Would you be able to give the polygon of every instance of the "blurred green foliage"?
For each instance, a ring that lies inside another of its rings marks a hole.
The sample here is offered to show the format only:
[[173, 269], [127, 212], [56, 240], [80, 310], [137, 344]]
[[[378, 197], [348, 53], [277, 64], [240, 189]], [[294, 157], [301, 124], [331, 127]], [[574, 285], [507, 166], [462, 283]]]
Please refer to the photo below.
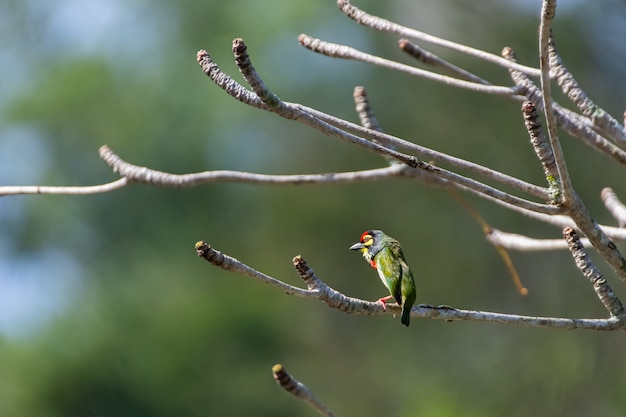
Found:
[[[2, 201], [0, 262], [6, 266], [21, 258], [37, 266], [42, 253], [53, 249], [71, 256], [80, 266], [75, 290], [62, 301], [64, 307], [33, 330], [0, 337], [0, 416], [93, 416], [311, 416], [315, 413], [280, 390], [271, 378], [271, 366], [280, 362], [339, 415], [444, 416], [619, 415], [625, 408], [624, 335], [504, 327], [481, 324], [415, 320], [408, 330], [391, 317], [375, 318], [346, 315], [315, 302], [290, 297], [245, 278], [219, 270], [196, 258], [193, 244], [200, 239], [266, 273], [301, 286], [290, 260], [300, 253], [325, 282], [345, 293], [368, 299], [378, 299], [385, 291], [361, 257], [347, 250], [365, 228], [380, 228], [401, 241], [418, 283], [418, 302], [535, 315], [600, 318], [606, 314], [567, 253], [512, 253], [529, 294], [519, 298], [500, 259], [469, 215], [444, 191], [402, 180], [350, 185], [279, 187], [219, 184], [182, 190], [135, 185], [104, 195], [5, 197]], [[297, 46], [296, 36], [302, 32], [401, 59], [392, 36], [370, 32], [341, 15], [333, 1], [139, 2], [133, 5], [88, 1], [92, 15], [70, 14], [80, 2], [27, 0], [5, 2], [1, 43], [9, 51], [1, 58], [13, 83], [4, 83], [0, 122], [3, 160], [13, 160], [13, 172], [2, 172], [4, 182], [17, 185], [30, 172], [41, 185], [92, 185], [116, 178], [96, 154], [103, 143], [131, 163], [176, 173], [229, 169], [268, 173], [302, 173], [344, 171], [382, 166], [385, 161], [296, 124], [247, 107], [226, 96], [201, 73], [194, 59], [197, 49], [207, 49], [225, 71], [240, 79], [230, 57], [230, 39], [243, 36], [257, 69], [280, 98], [309, 105], [355, 121], [351, 96], [354, 85], [365, 85], [379, 120], [388, 132], [541, 184], [543, 175], [529, 145], [517, 104], [350, 62], [317, 56]], [[356, 5], [393, 20], [495, 52], [509, 44], [529, 64], [535, 64], [537, 13], [516, 9], [506, 2], [363, 2]], [[614, 114], [622, 112], [623, 95], [606, 93], [626, 76], [601, 61], [603, 50], [589, 40], [613, 36], [602, 32], [602, 7], [589, 16], [583, 3], [558, 15], [555, 32], [563, 57], [583, 84], [597, 89], [601, 104]], [[609, 185], [624, 196], [623, 169], [566, 136], [563, 141], [578, 190], [600, 221], [610, 222], [599, 201], [600, 188]], [[495, 228], [542, 237], [559, 237], [560, 232], [480, 200], [467, 197]], [[44, 158], [36, 164], [10, 136], [18, 128], [30, 133]], [[506, 73], [462, 57], [455, 61], [506, 84]], [[109, 10], [106, 37], [69, 36], [99, 24]], [[39, 272], [49, 283], [64, 277], [41, 264]]]

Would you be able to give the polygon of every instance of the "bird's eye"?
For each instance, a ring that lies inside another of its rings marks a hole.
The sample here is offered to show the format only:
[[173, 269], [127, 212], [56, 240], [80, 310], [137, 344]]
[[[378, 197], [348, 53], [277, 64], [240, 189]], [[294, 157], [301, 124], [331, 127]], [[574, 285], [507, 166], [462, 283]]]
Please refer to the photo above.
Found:
[[372, 236], [370, 235], [364, 235], [362, 238], [362, 243], [367, 243], [372, 240]]

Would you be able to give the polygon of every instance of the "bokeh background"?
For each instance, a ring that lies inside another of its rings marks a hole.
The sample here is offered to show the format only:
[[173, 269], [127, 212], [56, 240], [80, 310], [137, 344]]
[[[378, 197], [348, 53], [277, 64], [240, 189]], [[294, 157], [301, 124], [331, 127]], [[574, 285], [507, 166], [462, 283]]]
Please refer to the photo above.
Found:
[[[520, 298], [495, 250], [485, 240], [479, 227], [447, 192], [405, 180], [353, 185], [280, 187], [221, 184], [175, 190], [136, 184], [111, 193], [88, 196], [17, 196], [0, 198], [0, 416], [14, 416], [313, 416], [315, 412], [280, 390], [271, 378], [271, 366], [280, 362], [340, 415], [437, 416], [622, 415], [626, 410], [625, 334], [506, 327], [476, 323], [414, 320], [407, 330], [397, 318], [350, 316], [313, 301], [288, 296], [252, 280], [220, 270], [197, 258], [193, 244], [200, 239], [260, 270], [295, 285], [301, 285], [290, 258], [301, 253], [323, 280], [346, 294], [372, 300], [384, 295], [384, 288], [359, 255], [347, 249], [366, 228], [380, 228], [400, 240], [418, 281], [418, 302], [523, 314], [575, 317], [606, 317], [589, 284], [577, 271], [568, 253], [511, 253], [530, 295]], [[2, 185], [93, 185], [117, 178], [98, 157], [97, 149], [105, 143], [128, 162], [176, 173], [226, 169], [278, 174], [346, 171], [384, 166], [384, 159], [271, 114], [251, 109], [227, 96], [201, 72], [194, 58], [197, 49], [206, 49], [223, 69], [239, 79], [229, 48], [234, 37], [244, 37], [256, 67], [277, 95], [357, 122], [351, 96], [354, 85], [365, 85], [380, 122], [388, 133], [542, 184], [542, 170], [534, 157], [516, 104], [361, 64], [319, 56], [297, 45], [297, 34], [303, 33], [410, 62], [396, 50], [396, 38], [369, 30], [341, 15], [333, 1], [236, 1], [4, 0], [0, 5], [0, 177]], [[504, 45], [513, 47], [523, 62], [536, 66], [539, 2], [390, 1], [360, 0], [356, 6], [423, 31], [498, 53]], [[626, 81], [626, 7], [622, 1], [560, 1], [555, 24], [556, 41], [566, 63], [596, 101], [619, 119], [623, 113]], [[568, 137], [562, 137], [575, 185], [599, 221], [614, 224], [598, 199], [601, 188], [608, 185], [625, 197], [624, 168]], [[468, 199], [494, 227], [537, 237], [559, 237], [560, 231], [467, 195]], [[488, 79], [508, 84], [506, 71], [435, 48], [436, 52]], [[620, 296], [626, 293], [605, 265], [600, 266]]]

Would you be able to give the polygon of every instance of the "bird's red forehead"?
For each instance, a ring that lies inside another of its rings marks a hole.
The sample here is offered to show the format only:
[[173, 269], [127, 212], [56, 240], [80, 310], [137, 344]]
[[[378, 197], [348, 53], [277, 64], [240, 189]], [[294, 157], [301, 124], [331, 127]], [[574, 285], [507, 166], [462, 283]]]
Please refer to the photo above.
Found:
[[360, 242], [363, 243], [365, 241], [365, 237], [367, 236], [371, 236], [371, 231], [368, 230], [368, 231], [363, 232], [363, 233], [360, 238]]

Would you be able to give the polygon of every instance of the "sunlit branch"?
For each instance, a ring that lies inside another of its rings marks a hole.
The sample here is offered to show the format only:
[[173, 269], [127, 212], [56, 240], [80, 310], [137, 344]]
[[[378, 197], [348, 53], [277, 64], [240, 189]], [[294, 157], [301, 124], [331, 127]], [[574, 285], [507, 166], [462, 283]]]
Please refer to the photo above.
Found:
[[621, 228], [626, 224], [626, 205], [623, 204], [612, 189], [606, 186], [601, 192], [601, 198], [604, 204], [607, 209], [611, 214], [618, 222]]
[[[500, 245], [508, 249], [525, 252], [538, 251], [562, 250], [568, 248], [567, 243], [562, 239], [537, 239], [514, 233], [503, 232], [503, 231], [496, 229], [491, 229], [490, 233], [486, 236], [488, 241], [494, 244]], [[581, 239], [585, 245], [589, 245], [588, 239]]]
[[626, 131], [622, 125], [607, 112], [592, 101], [590, 97], [585, 93], [571, 73], [565, 66], [561, 58], [556, 49], [552, 33], [550, 33], [548, 46], [550, 69], [555, 79], [562, 90], [567, 96], [578, 108], [582, 113], [592, 121], [595, 129], [615, 143], [623, 149], [626, 145]]
[[496, 181], [526, 193], [540, 198], [546, 201], [550, 199], [550, 194], [548, 189], [527, 182], [503, 173], [466, 160], [449, 155], [385, 133], [368, 129], [358, 125], [336, 117], [302, 105], [294, 104], [305, 111], [330, 124], [348, 132], [352, 132], [366, 138], [391, 146], [413, 152], [424, 159], [430, 160], [471, 172]]
[[128, 182], [126, 178], [121, 178], [111, 182], [103, 184], [91, 186], [0, 186], [0, 197], [2, 196], [26, 194], [51, 194], [74, 195], [81, 195], [98, 194], [113, 191], [126, 186]]
[[548, 135], [559, 175], [563, 201], [563, 205], [568, 208], [567, 213], [586, 236], [599, 253], [613, 269], [621, 280], [626, 284], [626, 260], [614, 244], [606, 235], [592, 217], [588, 209], [574, 190], [557, 133], [557, 125], [552, 106], [552, 101], [549, 72], [550, 73], [548, 52], [549, 53], [550, 28], [556, 12], [556, 0], [543, 0], [542, 5], [539, 33], [539, 45], [541, 76], [541, 89]]
[[[388, 304], [387, 309], [383, 310], [381, 304], [347, 296], [325, 284], [313, 271], [307, 264], [301, 256], [296, 256], [293, 260], [296, 270], [307, 286], [307, 290], [295, 287], [255, 270], [237, 260], [214, 249], [203, 241], [195, 243], [197, 254], [214, 265], [226, 270], [248, 276], [276, 288], [289, 295], [294, 295], [305, 298], [317, 299], [329, 307], [337, 309], [347, 314], [366, 315], [380, 315], [399, 314], [401, 310], [400, 306], [393, 304]], [[436, 306], [425, 304], [420, 304], [412, 308], [411, 317], [422, 318], [439, 319], [447, 321], [471, 321], [504, 324], [520, 326], [571, 329], [606, 330], [616, 330], [625, 328], [624, 321], [617, 317], [612, 317], [605, 319], [577, 319], [550, 317], [541, 317], [459, 309], [444, 305]]]
[[[317, 118], [306, 112], [298, 110], [298, 108], [282, 102], [272, 93], [272, 106], [267, 105], [254, 93], [249, 91], [226, 75], [222, 73], [206, 51], [200, 50], [197, 55], [198, 62], [203, 70], [219, 87], [224, 89], [228, 94], [249, 105], [276, 113], [282, 117], [298, 121], [323, 133], [360, 146], [372, 152], [391, 157], [409, 166], [416, 167], [420, 161], [416, 158], [393, 150], [341, 130]], [[253, 67], [249, 65], [247, 75], [252, 80], [260, 80]], [[270, 92], [264, 93], [269, 96]]]
[[337, 3], [341, 11], [350, 18], [363, 25], [382, 32], [394, 33], [400, 36], [414, 39], [453, 50], [466, 55], [475, 57], [498, 65], [507, 68], [512, 68], [526, 73], [532, 76], [540, 76], [540, 71], [534, 68], [510, 62], [496, 55], [461, 44], [447, 40], [407, 27], [401, 25], [379, 17], [371, 15], [359, 9], [353, 5], [347, 0], [338, 0]]
[[[566, 227], [571, 227], [579, 231], [581, 230], [578, 227], [570, 217], [565, 215], [548, 215], [531, 211], [514, 206], [509, 205], [505, 203], [500, 203], [504, 206], [511, 210], [519, 213], [529, 218], [561, 228]], [[599, 225], [610, 238], [618, 240], [626, 240], [626, 228], [603, 225]], [[491, 201], [497, 202], [495, 199]]]
[[557, 133], [557, 123], [555, 119], [552, 102], [550, 72], [550, 68], [548, 55], [549, 51], [548, 47], [551, 23], [554, 18], [556, 10], [556, 0], [543, 0], [542, 5], [539, 32], [539, 49], [541, 74], [540, 78], [541, 82], [541, 91], [543, 103], [543, 110], [546, 120], [547, 134], [554, 157], [555, 165], [559, 175], [558, 179], [560, 184], [563, 200], [565, 204], [572, 203], [577, 200], [566, 163], [564, 154]]
[[[626, 316], [624, 307], [587, 253], [585, 246], [594, 248], [626, 284], [626, 260], [611, 239], [626, 239], [626, 207], [609, 187], [602, 190], [602, 200], [621, 227], [598, 225], [574, 189], [557, 132], [557, 127], [626, 166], [626, 129], [587, 96], [563, 63], [556, 50], [550, 29], [556, 12], [556, 0], [543, 0], [539, 30], [540, 70], [517, 63], [512, 48], [504, 48], [502, 57], [423, 33], [361, 11], [346, 0], [338, 0], [339, 7], [347, 16], [370, 28], [433, 44], [507, 68], [514, 83], [513, 87], [495, 85], [425, 50], [407, 39], [400, 39], [399, 47], [426, 64], [440, 68], [455, 76], [447, 76], [369, 54], [348, 46], [326, 42], [303, 34], [298, 39], [303, 46], [327, 56], [364, 62], [417, 76], [454, 87], [497, 95], [514, 100], [530, 100], [522, 105], [523, 116], [533, 147], [542, 166], [549, 187], [542, 187], [489, 168], [418, 145], [419, 137], [412, 142], [384, 133], [373, 112], [363, 87], [354, 88], [354, 99], [361, 126], [306, 106], [281, 100], [266, 84], [252, 64], [243, 39], [235, 39], [232, 46], [236, 64], [250, 90], [221, 71], [205, 50], [198, 51], [197, 60], [204, 73], [230, 96], [248, 105], [297, 122], [381, 156], [391, 163], [388, 167], [351, 172], [285, 175], [276, 175], [220, 170], [181, 174], [174, 174], [134, 165], [123, 160], [105, 145], [100, 148], [100, 156], [121, 178], [108, 183], [88, 186], [0, 186], [0, 196], [23, 194], [54, 194], [83, 195], [109, 192], [133, 183], [143, 183], [166, 187], [186, 187], [219, 182], [272, 185], [348, 183], [405, 177], [444, 187], [466, 191], [539, 221], [564, 228], [563, 239], [537, 239], [493, 229], [478, 215], [488, 241], [497, 247], [508, 267], [513, 265], [504, 248], [525, 251], [544, 251], [568, 248], [582, 274], [592, 283], [597, 295], [612, 317], [604, 319], [575, 319], [552, 317], [538, 317], [459, 309], [447, 306], [417, 305], [411, 311], [412, 317], [440, 319], [448, 321], [463, 320], [538, 327], [604, 330], [626, 329]], [[399, 306], [390, 305], [386, 311], [377, 303], [347, 296], [325, 284], [299, 255], [293, 258], [294, 267], [306, 285], [306, 289], [295, 286], [258, 271], [200, 241], [195, 246], [198, 256], [223, 269], [250, 277], [290, 295], [318, 300], [330, 307], [349, 314], [366, 315], [399, 314]], [[278, 366], [273, 369], [277, 381], [292, 394], [307, 401], [326, 416], [333, 416], [306, 388]], [[550, 91], [552, 78], [583, 114], [564, 108], [554, 101]], [[534, 197], [540, 202], [523, 198], [500, 189], [501, 184]], [[544, 111], [545, 132], [536, 109]], [[480, 177], [499, 183], [493, 186], [472, 177]], [[540, 77], [540, 88], [530, 77]]]
[[[269, 97], [271, 101], [270, 105], [261, 101], [265, 109], [273, 112], [285, 118], [299, 121], [326, 134], [360, 146], [372, 152], [393, 158], [415, 169], [424, 170], [459, 185], [468, 190], [478, 195], [484, 195], [499, 199], [511, 204], [517, 204], [529, 210], [533, 210], [545, 213], [556, 213], [557, 208], [553, 206], [532, 202], [499, 190], [475, 180], [432, 165], [416, 158], [416, 157], [399, 152], [336, 127], [324, 121], [301, 106], [293, 106], [288, 103], [283, 102], [267, 88], [250, 62], [243, 41], [237, 38], [235, 42], [238, 56], [236, 62], [243, 67], [241, 72], [248, 83], [256, 87], [264, 97]], [[227, 77], [221, 77], [219, 69], [215, 65], [206, 51], [200, 51], [197, 55], [197, 59], [203, 70], [212, 80], [219, 79], [233, 94], [244, 87], [235, 87], [234, 81], [225, 81]], [[247, 98], [244, 102], [252, 101]], [[237, 94], [242, 97], [245, 94]], [[259, 105], [257, 100], [255, 105]], [[368, 132], [379, 133], [374, 131]]]
[[[555, 118], [560, 127], [573, 137], [577, 138], [587, 145], [609, 156], [621, 164], [626, 165], [626, 152], [596, 132], [593, 125], [588, 118], [562, 107], [557, 103], [553, 101], [552, 106]], [[541, 91], [527, 75], [519, 71], [513, 70], [509, 70], [511, 77], [519, 89], [520, 93], [525, 95], [527, 99], [533, 103], [538, 109], [543, 111], [544, 105]], [[513, 62], [516, 62], [515, 53], [511, 48], [505, 47], [502, 52], [502, 55]]]
[[237, 171], [219, 170], [185, 174], [173, 174], [131, 164], [123, 160], [105, 145], [99, 149], [102, 158], [116, 173], [132, 182], [171, 187], [189, 187], [204, 184], [220, 182], [229, 182], [268, 185], [285, 185], [342, 183], [368, 181], [382, 179], [400, 175], [404, 167], [399, 165], [376, 169], [360, 171], [337, 173], [282, 175], [271, 175]]
[[279, 280], [262, 273], [250, 267], [234, 258], [224, 254], [202, 241], [197, 241], [195, 247], [198, 256], [204, 259], [213, 265], [230, 272], [233, 272], [250, 277], [278, 289], [287, 294], [305, 298], [317, 298], [315, 291], [307, 290], [287, 284]]
[[373, 55], [365, 53], [349, 46], [332, 43], [311, 37], [305, 34], [300, 34], [297, 40], [305, 47], [313, 51], [330, 57], [353, 60], [371, 64], [444, 84], [450, 86], [470, 90], [476, 92], [508, 96], [513, 96], [519, 93], [513, 88], [509, 87], [488, 85], [481, 83], [472, 82], [435, 73]]
[[[206, 51], [202, 50], [197, 53], [197, 59], [204, 73], [210, 77], [213, 82], [233, 97], [253, 107], [273, 112], [287, 119], [296, 120], [321, 132], [361, 146], [373, 152], [396, 159], [401, 162], [413, 167], [417, 166], [417, 160], [411, 156], [396, 151], [387, 146], [382, 146], [377, 143], [391, 145], [420, 154], [422, 157], [449, 164], [455, 167], [468, 170], [503, 183], [520, 190], [547, 200], [551, 197], [548, 190], [468, 161], [453, 157], [377, 131], [365, 128], [319, 111], [296, 103], [283, 102], [267, 88], [249, 61], [245, 49], [245, 45], [240, 39], [236, 39], [238, 54], [246, 57], [238, 56], [238, 62], [245, 63], [242, 73], [249, 83], [262, 89], [262, 95], [272, 98], [272, 105], [268, 106], [254, 93], [246, 89], [220, 70]], [[378, 141], [373, 143], [363, 138], [367, 138]]]
[[[538, 203], [521, 198], [471, 179], [427, 163], [423, 163], [420, 167], [448, 181], [453, 185], [460, 189], [470, 192], [482, 198], [500, 201], [508, 206], [515, 206], [527, 210], [545, 214], [557, 214], [561, 213], [561, 208], [555, 205], [545, 204]], [[404, 170], [403, 174], [412, 178], [413, 174], [411, 170]]]

